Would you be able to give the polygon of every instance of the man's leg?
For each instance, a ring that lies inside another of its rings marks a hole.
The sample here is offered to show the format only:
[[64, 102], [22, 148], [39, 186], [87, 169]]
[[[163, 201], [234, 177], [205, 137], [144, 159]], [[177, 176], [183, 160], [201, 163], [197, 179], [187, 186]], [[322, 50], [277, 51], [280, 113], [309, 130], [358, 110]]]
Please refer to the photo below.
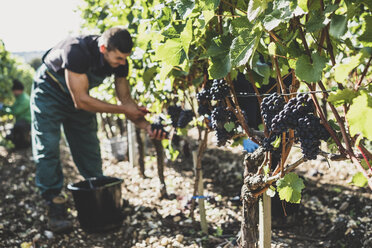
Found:
[[84, 178], [99, 177], [103, 175], [102, 170], [102, 163], [100, 151], [99, 141], [97, 137], [97, 124], [96, 115], [92, 113], [86, 111], [78, 110], [67, 117], [63, 124], [65, 134], [75, 163], [79, 171]]
[[65, 205], [66, 199], [59, 195], [63, 186], [63, 174], [59, 157], [59, 150], [61, 123], [64, 117], [63, 111], [59, 111], [61, 107], [56, 100], [57, 95], [54, 95], [53, 92], [49, 92], [47, 86], [48, 82], [41, 82], [38, 86], [33, 89], [30, 103], [31, 107], [32, 125], [32, 145], [33, 155], [36, 165], [36, 183], [48, 205], [49, 227], [53, 232], [63, 232], [72, 229], [72, 222], [67, 220], [67, 214]]

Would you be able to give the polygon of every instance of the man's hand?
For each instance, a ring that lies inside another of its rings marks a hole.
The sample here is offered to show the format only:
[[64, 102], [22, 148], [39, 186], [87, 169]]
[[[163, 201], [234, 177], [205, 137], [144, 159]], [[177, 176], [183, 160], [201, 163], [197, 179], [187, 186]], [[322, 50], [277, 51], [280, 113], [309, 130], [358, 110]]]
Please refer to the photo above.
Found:
[[135, 105], [132, 105], [128, 106], [122, 105], [126, 107], [122, 109], [125, 109], [124, 113], [128, 119], [129, 119], [135, 123], [139, 121], [143, 120], [144, 116], [148, 113], [141, 109], [143, 107], [139, 107]]

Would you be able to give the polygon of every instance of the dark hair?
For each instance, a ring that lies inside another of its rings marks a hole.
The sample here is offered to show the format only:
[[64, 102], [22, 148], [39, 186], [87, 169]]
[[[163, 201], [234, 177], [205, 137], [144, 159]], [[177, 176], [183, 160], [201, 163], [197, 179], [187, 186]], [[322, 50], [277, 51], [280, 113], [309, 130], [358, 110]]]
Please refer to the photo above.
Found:
[[13, 84], [12, 88], [13, 92], [15, 90], [24, 90], [24, 86], [23, 85], [19, 80], [15, 79], [14, 81], [13, 79]]
[[118, 27], [112, 27], [104, 32], [101, 36], [100, 39], [100, 45], [103, 45], [110, 51], [117, 49], [122, 53], [127, 53], [131, 52], [133, 46], [133, 42], [130, 33], [126, 29]]

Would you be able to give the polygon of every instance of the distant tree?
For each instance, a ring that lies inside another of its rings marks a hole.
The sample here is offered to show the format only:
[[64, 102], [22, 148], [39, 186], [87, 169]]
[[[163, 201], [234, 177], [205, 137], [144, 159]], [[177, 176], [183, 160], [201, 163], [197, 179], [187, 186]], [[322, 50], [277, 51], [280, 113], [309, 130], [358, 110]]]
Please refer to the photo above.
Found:
[[36, 70], [37, 70], [42, 63], [42, 61], [40, 57], [36, 57], [32, 59], [29, 63], [31, 66], [32, 67]]

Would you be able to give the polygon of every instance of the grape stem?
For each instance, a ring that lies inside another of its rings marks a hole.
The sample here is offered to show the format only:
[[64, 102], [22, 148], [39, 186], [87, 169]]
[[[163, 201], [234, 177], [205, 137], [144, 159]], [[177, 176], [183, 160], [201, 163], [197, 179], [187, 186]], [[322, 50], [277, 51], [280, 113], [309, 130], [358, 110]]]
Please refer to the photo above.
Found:
[[366, 75], [372, 60], [372, 56], [371, 56], [364, 70], [360, 79], [355, 86], [355, 87], [356, 92], [359, 88], [363, 80]]
[[[260, 143], [251, 133], [249, 127], [245, 121], [245, 119], [242, 113], [237, 99], [236, 94], [233, 83], [231, 79], [231, 74], [229, 73], [227, 77], [227, 81], [230, 87], [231, 93], [232, 93], [235, 105], [237, 111], [234, 111], [234, 113], [245, 132], [250, 139], [257, 144], [261, 144]], [[229, 108], [232, 108], [232, 105], [229, 98], [227, 96], [226, 99], [226, 103]]]

